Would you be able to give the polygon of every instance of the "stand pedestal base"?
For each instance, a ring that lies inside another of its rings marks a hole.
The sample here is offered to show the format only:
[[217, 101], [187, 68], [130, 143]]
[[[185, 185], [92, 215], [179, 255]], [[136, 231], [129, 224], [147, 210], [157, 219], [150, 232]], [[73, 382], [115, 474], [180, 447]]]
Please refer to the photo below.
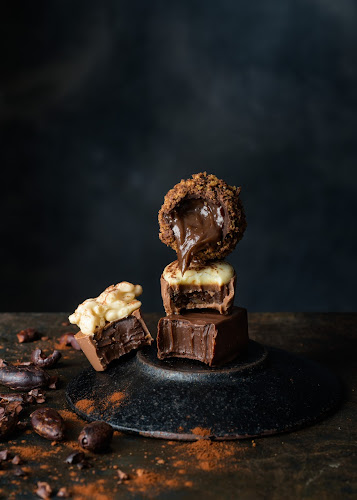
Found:
[[198, 362], [179, 359], [157, 360], [155, 346], [145, 348], [136, 355], [130, 354], [111, 364], [105, 372], [99, 373], [90, 368], [85, 370], [69, 383], [66, 395], [70, 406], [82, 417], [89, 421], [102, 420], [109, 423], [117, 430], [158, 438], [184, 440], [195, 440], [205, 435], [218, 440], [250, 438], [294, 430], [312, 423], [322, 418], [337, 406], [341, 398], [341, 389], [338, 380], [325, 368], [311, 361], [279, 349], [264, 347], [250, 340], [248, 351], [242, 360], [237, 360], [221, 368], [210, 368]]

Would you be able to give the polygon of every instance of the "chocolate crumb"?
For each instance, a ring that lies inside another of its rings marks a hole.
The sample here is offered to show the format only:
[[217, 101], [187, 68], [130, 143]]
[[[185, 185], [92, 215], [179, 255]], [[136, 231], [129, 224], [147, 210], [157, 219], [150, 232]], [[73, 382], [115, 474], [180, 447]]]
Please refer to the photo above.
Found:
[[56, 376], [54, 376], [50, 378], [50, 382], [48, 386], [48, 388], [53, 390], [57, 389], [58, 379], [58, 377]]
[[20, 477], [28, 476], [27, 475], [27, 473], [23, 468], [19, 467], [15, 467], [12, 472], [13, 472], [13, 475]]
[[56, 496], [59, 497], [64, 498], [68, 498], [72, 495], [71, 494], [67, 487], [61, 487], [59, 491], [58, 491]]
[[81, 470], [83, 469], [87, 469], [92, 467], [91, 463], [88, 461], [84, 459], [84, 460], [80, 461], [82, 462], [77, 463], [77, 468]]
[[78, 464], [78, 463], [83, 461], [85, 457], [85, 454], [82, 452], [74, 452], [68, 456], [65, 460], [65, 463], [70, 464]]
[[122, 484], [125, 481], [129, 479], [129, 475], [121, 470], [119, 469], [117, 470], [118, 480], [118, 484]]
[[39, 339], [39, 333], [36, 329], [32, 328], [27, 328], [17, 333], [18, 342], [20, 343], [31, 342], [35, 340]]
[[39, 389], [34, 389], [30, 391], [29, 391], [28, 395], [31, 397], [33, 397], [35, 402], [38, 404], [44, 403], [46, 400], [46, 394], [41, 392]]
[[38, 483], [37, 481], [37, 488], [35, 492], [39, 497], [45, 500], [51, 497], [52, 493], [52, 489], [48, 483], [39, 481]]
[[10, 459], [10, 454], [8, 450], [6, 448], [5, 450], [1, 450], [0, 453], [0, 461], [6, 461]]
[[22, 464], [23, 462], [19, 455], [15, 455], [12, 460], [12, 464], [17, 465]]

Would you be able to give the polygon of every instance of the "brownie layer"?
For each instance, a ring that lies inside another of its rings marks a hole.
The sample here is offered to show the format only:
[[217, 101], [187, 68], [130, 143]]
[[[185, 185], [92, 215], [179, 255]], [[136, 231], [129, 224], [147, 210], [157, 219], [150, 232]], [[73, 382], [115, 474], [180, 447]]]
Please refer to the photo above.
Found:
[[236, 275], [234, 275], [227, 284], [220, 285], [215, 283], [209, 284], [169, 284], [162, 275], [161, 280], [161, 291], [164, 308], [167, 315], [178, 314], [182, 311], [196, 309], [212, 309], [217, 311], [221, 314], [225, 315], [230, 313], [233, 305], [236, 281]]

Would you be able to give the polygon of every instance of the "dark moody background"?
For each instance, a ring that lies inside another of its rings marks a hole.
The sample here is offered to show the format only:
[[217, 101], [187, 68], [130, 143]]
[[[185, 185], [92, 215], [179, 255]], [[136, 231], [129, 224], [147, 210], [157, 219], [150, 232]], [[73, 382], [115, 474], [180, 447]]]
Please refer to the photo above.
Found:
[[1, 125], [1, 308], [5, 310], [72, 311], [79, 302], [102, 291], [108, 285], [125, 279], [144, 286], [143, 311], [162, 309], [158, 283], [162, 268], [175, 257], [158, 239], [157, 212], [168, 189], [193, 173], [205, 170], [241, 187], [249, 225], [245, 237], [230, 258], [238, 273], [237, 302], [253, 310], [339, 311], [356, 310], [357, 254], [356, 215], [357, 209], [357, 4], [352, 0], [194, 1], [129, 1], [105, 0], [6, 2], [1, 7], [0, 121]]

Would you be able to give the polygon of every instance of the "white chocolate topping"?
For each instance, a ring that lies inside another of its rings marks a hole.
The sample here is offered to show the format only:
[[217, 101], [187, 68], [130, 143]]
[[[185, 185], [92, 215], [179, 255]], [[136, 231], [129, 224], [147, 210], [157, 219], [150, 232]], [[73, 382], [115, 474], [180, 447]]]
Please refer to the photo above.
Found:
[[214, 261], [205, 266], [199, 267], [192, 267], [186, 270], [183, 276], [182, 276], [177, 260], [167, 265], [163, 272], [163, 278], [171, 285], [208, 285], [212, 284], [223, 285], [228, 283], [235, 274], [234, 268], [228, 263], [224, 261]]
[[135, 298], [142, 294], [142, 286], [136, 285], [126, 282], [122, 282], [115, 285], [112, 285], [107, 288], [96, 298], [91, 298], [86, 300], [81, 304], [77, 308], [73, 314], [69, 316], [70, 323], [78, 325], [83, 334], [92, 335], [99, 330], [103, 329], [107, 323], [125, 318], [131, 314], [135, 310], [140, 308], [142, 303]]

